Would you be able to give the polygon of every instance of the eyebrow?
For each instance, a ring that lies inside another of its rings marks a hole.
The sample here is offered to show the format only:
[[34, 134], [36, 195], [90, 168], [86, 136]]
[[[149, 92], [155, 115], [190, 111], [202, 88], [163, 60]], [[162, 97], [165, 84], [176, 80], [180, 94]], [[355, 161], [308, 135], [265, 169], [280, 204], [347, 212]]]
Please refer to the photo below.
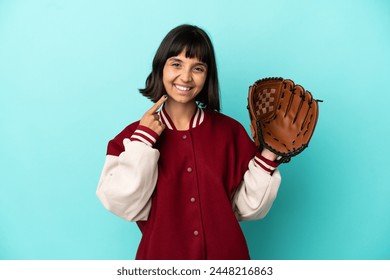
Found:
[[[180, 58], [174, 57], [170, 57], [169, 59], [168, 57], [168, 61], [183, 62]], [[201, 62], [196, 63], [195, 65], [203, 66], [207, 68], [208, 67], [206, 63], [199, 61]]]

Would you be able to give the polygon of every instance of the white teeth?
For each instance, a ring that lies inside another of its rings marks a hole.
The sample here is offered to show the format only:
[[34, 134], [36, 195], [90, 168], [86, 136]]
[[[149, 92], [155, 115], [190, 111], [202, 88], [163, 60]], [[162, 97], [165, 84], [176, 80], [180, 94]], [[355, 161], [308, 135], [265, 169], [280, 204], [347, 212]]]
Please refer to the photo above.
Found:
[[179, 89], [179, 90], [186, 91], [190, 90], [192, 88], [180, 86], [179, 85], [175, 85], [175, 87]]

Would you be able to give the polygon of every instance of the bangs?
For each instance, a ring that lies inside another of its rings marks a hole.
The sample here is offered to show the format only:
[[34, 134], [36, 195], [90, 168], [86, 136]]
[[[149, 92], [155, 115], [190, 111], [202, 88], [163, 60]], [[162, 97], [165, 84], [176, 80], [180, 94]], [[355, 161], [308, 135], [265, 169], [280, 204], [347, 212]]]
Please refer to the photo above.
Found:
[[183, 50], [187, 50], [185, 54], [186, 58], [196, 58], [200, 61], [209, 65], [211, 56], [209, 52], [209, 47], [203, 37], [199, 33], [195, 32], [190, 32], [186, 33], [180, 34], [172, 44], [170, 49], [168, 53], [168, 58], [179, 55]]

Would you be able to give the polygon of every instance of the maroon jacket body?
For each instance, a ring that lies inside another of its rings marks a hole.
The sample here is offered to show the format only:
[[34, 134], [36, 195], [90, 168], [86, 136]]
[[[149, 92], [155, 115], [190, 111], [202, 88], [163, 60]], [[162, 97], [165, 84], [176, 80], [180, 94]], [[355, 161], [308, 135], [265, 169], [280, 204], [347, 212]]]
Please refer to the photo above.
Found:
[[[231, 118], [219, 113], [205, 111], [204, 120], [201, 124], [182, 132], [175, 129], [165, 129], [153, 147], [160, 151], [158, 166], [158, 179], [152, 198], [152, 205], [147, 221], [137, 221], [142, 233], [142, 237], [135, 259], [246, 259], [250, 258], [245, 238], [232, 208], [232, 197], [248, 168], [248, 163], [257, 154], [257, 148], [240, 123]], [[108, 155], [119, 156], [124, 149], [123, 139], [130, 138], [140, 123], [136, 122], [127, 127], [108, 144]]]

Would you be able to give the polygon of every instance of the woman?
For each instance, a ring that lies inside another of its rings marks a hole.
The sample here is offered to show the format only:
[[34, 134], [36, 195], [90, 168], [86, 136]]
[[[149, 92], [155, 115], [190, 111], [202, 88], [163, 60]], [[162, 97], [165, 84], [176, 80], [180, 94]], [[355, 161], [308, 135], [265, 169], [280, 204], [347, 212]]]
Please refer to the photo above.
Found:
[[146, 81], [146, 88], [139, 91], [156, 103], [143, 116], [140, 120], [129, 125], [108, 144], [107, 155], [98, 187], [97, 194], [104, 206], [113, 213], [129, 221], [136, 221], [142, 232], [142, 237], [135, 259], [250, 259], [246, 242], [238, 221], [262, 218], [267, 214], [276, 196], [280, 184], [281, 178], [275, 162], [276, 155], [267, 150], [259, 151], [240, 123], [220, 113], [218, 78], [214, 51], [210, 38], [201, 28], [189, 25], [181, 25], [170, 31], [163, 40], [154, 57], [152, 71]]

